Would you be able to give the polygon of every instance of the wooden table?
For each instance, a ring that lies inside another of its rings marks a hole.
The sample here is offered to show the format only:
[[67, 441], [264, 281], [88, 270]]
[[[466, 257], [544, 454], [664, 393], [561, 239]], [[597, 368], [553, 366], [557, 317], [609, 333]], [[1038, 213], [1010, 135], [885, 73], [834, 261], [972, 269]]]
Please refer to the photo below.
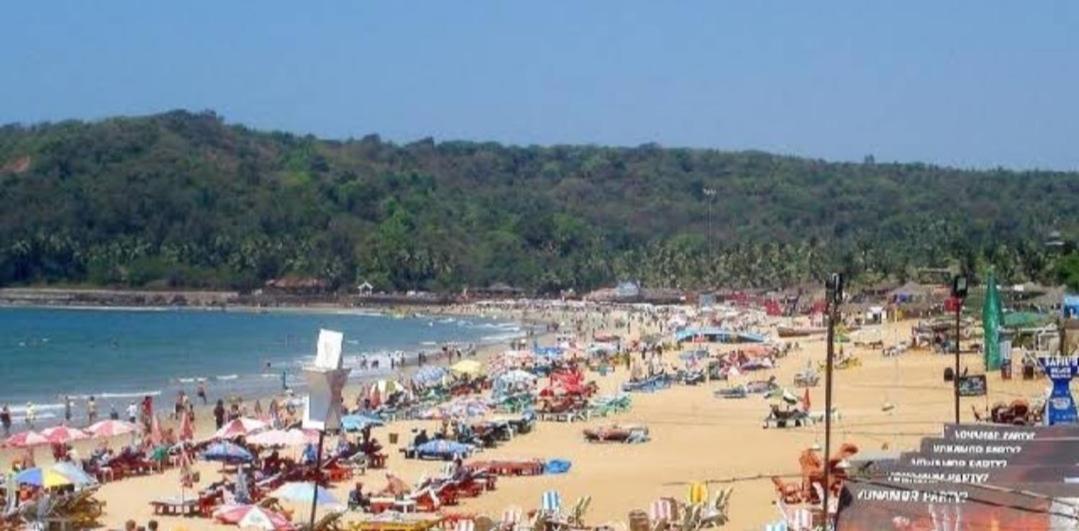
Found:
[[370, 503], [370, 511], [377, 514], [391, 509], [401, 513], [412, 513], [416, 512], [416, 501], [409, 499], [383, 498], [371, 498]]

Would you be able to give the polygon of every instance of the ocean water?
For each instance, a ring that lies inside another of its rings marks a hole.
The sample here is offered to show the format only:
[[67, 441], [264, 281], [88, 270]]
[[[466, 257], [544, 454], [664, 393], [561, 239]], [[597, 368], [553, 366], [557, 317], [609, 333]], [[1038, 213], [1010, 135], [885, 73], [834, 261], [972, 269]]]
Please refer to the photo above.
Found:
[[447, 342], [482, 344], [507, 341], [522, 334], [522, 328], [515, 323], [465, 317], [421, 316], [397, 317], [357, 311], [293, 312], [216, 311], [176, 309], [161, 310], [34, 308], [0, 308], [0, 404], [9, 404], [17, 422], [29, 401], [33, 402], [38, 419], [46, 423], [63, 417], [63, 395], [75, 397], [74, 417], [85, 418], [85, 399], [92, 394], [97, 399], [99, 416], [107, 416], [112, 405], [122, 414], [127, 404], [146, 395], [155, 396], [155, 406], [170, 408], [180, 388], [193, 395], [198, 382], [205, 382], [210, 399], [230, 395], [257, 396], [282, 390], [282, 378], [295, 389], [303, 388], [302, 365], [313, 360], [319, 328], [327, 328], [343, 332], [345, 364], [353, 368], [352, 379], [375, 378], [388, 373], [385, 360], [378, 371], [359, 371], [361, 358], [380, 358], [387, 353], [401, 351], [412, 357], [418, 351], [434, 351]]

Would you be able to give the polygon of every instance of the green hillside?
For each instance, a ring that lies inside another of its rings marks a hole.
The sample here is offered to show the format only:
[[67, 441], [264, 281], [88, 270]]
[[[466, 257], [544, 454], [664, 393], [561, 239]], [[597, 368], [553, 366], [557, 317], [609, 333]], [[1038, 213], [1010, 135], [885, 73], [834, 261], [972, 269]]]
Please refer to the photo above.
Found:
[[819, 279], [826, 270], [839, 269], [867, 280], [889, 275], [903, 280], [920, 266], [957, 266], [977, 274], [992, 264], [1002, 281], [1056, 280], [1058, 253], [1044, 246], [1049, 231], [1059, 230], [1067, 241], [1079, 233], [1079, 173], [972, 171], [913, 164], [836, 163], [762, 153], [663, 148], [653, 144], [629, 148], [586, 146], [518, 147], [490, 143], [421, 141], [399, 146], [371, 136], [356, 140], [334, 141], [227, 125], [216, 114], [176, 111], [154, 116], [0, 127], [0, 285], [66, 283], [119, 286], [252, 288], [285, 274], [321, 277], [340, 287], [364, 278], [380, 289], [449, 289], [503, 282], [545, 292], [568, 287], [586, 289], [622, 278], [637, 278], [651, 286], [779, 286]]

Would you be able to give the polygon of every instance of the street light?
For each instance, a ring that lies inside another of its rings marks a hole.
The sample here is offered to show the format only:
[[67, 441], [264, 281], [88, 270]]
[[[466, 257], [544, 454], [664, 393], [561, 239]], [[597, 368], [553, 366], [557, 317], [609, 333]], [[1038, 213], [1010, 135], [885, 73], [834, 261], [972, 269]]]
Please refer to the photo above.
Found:
[[953, 279], [951, 296], [952, 295], [955, 308], [955, 339], [953, 387], [954, 389], [954, 403], [955, 423], [960, 424], [960, 340], [961, 310], [968, 291], [968, 282], [966, 277], [962, 275], [956, 275]]
[[838, 273], [832, 273], [826, 281], [826, 303], [828, 322], [826, 352], [825, 397], [825, 440], [823, 462], [825, 462], [823, 476], [823, 497], [822, 504], [825, 522], [825, 530], [833, 528], [829, 511], [830, 485], [831, 428], [832, 392], [832, 386], [835, 324], [839, 317], [839, 307], [843, 298], [843, 276]]

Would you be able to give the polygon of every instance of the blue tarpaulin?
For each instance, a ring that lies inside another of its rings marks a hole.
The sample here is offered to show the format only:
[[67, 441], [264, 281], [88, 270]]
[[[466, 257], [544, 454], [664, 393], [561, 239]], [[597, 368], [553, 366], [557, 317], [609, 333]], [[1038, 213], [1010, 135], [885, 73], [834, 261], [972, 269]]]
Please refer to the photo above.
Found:
[[563, 459], [553, 459], [546, 462], [544, 470], [546, 474], [562, 474], [568, 472], [571, 467], [571, 462]]

